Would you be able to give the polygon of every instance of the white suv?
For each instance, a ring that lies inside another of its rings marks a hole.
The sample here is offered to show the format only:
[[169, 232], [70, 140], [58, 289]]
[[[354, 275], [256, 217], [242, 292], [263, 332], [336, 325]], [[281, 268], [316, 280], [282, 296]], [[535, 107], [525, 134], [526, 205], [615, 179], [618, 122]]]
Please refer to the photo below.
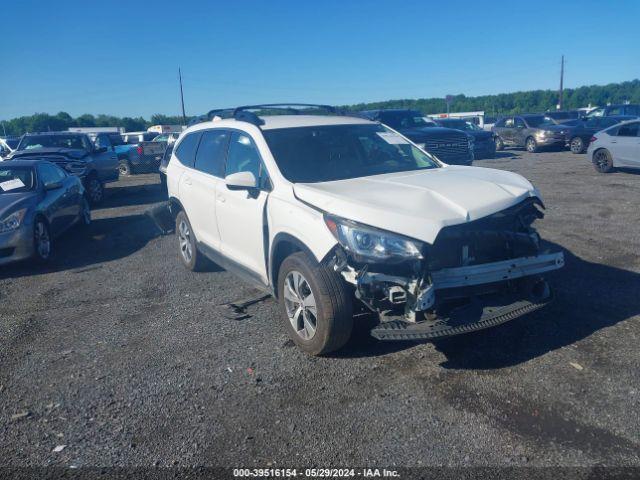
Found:
[[[563, 254], [543, 252], [532, 222], [542, 216], [540, 194], [527, 180], [517, 174], [492, 169], [446, 165], [393, 130], [377, 122], [340, 114], [326, 106], [327, 115], [310, 115], [311, 106], [303, 105], [302, 112], [288, 105], [260, 105], [216, 113], [213, 119], [192, 126], [182, 133], [175, 146], [167, 170], [169, 205], [175, 219], [181, 260], [188, 269], [198, 270], [209, 259], [278, 298], [289, 335], [302, 350], [315, 356], [341, 348], [351, 336], [355, 312], [370, 311], [378, 321], [370, 333], [379, 340], [429, 339], [473, 331], [505, 322], [545, 305], [551, 298], [549, 287], [539, 274], [562, 267]], [[285, 115], [273, 115], [282, 108]]]

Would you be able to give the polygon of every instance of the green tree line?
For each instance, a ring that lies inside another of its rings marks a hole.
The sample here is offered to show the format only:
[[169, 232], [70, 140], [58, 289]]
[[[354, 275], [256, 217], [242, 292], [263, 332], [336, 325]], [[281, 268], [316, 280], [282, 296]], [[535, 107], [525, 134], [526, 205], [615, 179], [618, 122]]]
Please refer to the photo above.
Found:
[[[20, 135], [26, 132], [49, 131], [61, 131], [73, 127], [124, 127], [126, 131], [135, 131], [144, 130], [152, 125], [163, 124], [182, 124], [182, 117], [155, 114], [148, 120], [141, 117], [119, 117], [108, 115], [98, 115], [84, 114], [74, 118], [64, 111], [54, 115], [42, 113], [1, 121], [3, 129], [0, 134], [11, 135]], [[541, 112], [554, 109], [558, 101], [558, 92], [554, 90], [536, 90], [501, 94], [470, 97], [460, 94], [453, 97], [450, 106], [451, 112], [474, 111], [484, 111], [489, 115], [502, 115], [529, 112]], [[569, 109], [583, 107], [588, 105], [601, 106], [610, 103], [620, 103], [627, 102], [640, 104], [640, 79], [625, 82], [587, 86], [564, 90], [564, 108]], [[404, 99], [349, 105], [341, 107], [351, 111], [384, 108], [409, 108], [418, 110], [425, 114], [441, 113], [446, 111], [446, 103], [444, 98], [421, 98], [419, 99]]]
[[[462, 94], [453, 96], [450, 106], [450, 111], [454, 112], [475, 111], [484, 111], [489, 115], [501, 115], [530, 112], [542, 112], [555, 109], [558, 102], [558, 90], [535, 90], [503, 94], [468, 97]], [[627, 102], [640, 104], [640, 80], [636, 79], [631, 81], [600, 86], [596, 85], [564, 90], [564, 109], [570, 109], [585, 107], [589, 105], [596, 106]], [[422, 98], [420, 99], [403, 99], [344, 106], [349, 110], [360, 110], [386, 108], [409, 108], [418, 110], [425, 114], [433, 114], [446, 112], [446, 102], [444, 98]]]

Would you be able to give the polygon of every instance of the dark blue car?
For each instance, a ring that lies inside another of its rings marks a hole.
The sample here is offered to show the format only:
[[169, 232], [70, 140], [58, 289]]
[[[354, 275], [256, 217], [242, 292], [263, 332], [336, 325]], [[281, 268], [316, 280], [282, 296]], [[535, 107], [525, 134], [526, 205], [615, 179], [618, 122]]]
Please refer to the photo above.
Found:
[[14, 261], [32, 258], [39, 261], [47, 261], [52, 253], [52, 241], [77, 223], [88, 225], [91, 221], [90, 209], [81, 180], [77, 176], [69, 174], [55, 164], [42, 160], [13, 160], [0, 163], [0, 266]]
[[458, 118], [440, 118], [434, 120], [439, 126], [463, 131], [474, 138], [474, 159], [489, 159], [495, 156], [496, 150], [495, 135], [490, 131], [484, 130], [470, 121]]

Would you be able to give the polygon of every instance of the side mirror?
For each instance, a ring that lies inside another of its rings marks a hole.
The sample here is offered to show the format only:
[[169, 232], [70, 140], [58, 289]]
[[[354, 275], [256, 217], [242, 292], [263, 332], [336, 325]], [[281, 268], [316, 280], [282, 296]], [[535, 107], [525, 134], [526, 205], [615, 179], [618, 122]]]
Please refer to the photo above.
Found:
[[54, 190], [62, 188], [63, 185], [62, 182], [58, 181], [59, 182], [52, 182], [44, 185], [45, 190], [50, 191], [50, 190]]
[[252, 189], [257, 188], [257, 181], [253, 173], [248, 171], [243, 171], [234, 173], [225, 177], [225, 182], [227, 187], [231, 190], [248, 190]]
[[97, 147], [96, 149], [95, 147], [95, 152], [98, 153], [104, 153], [108, 151], [107, 147]]

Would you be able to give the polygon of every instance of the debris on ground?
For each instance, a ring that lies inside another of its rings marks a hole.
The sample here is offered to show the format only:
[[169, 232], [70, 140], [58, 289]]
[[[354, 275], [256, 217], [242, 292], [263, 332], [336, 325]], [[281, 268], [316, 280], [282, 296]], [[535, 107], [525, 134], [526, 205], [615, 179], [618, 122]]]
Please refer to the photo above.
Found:
[[571, 366], [575, 368], [577, 370], [581, 371], [585, 368], [579, 364], [575, 362], [569, 362]]
[[66, 445], [57, 445], [52, 451], [57, 453], [63, 451], [66, 447]]
[[31, 415], [31, 412], [29, 411], [22, 411], [11, 415], [11, 419], [12, 421], [19, 420], [23, 418], [25, 418]]

